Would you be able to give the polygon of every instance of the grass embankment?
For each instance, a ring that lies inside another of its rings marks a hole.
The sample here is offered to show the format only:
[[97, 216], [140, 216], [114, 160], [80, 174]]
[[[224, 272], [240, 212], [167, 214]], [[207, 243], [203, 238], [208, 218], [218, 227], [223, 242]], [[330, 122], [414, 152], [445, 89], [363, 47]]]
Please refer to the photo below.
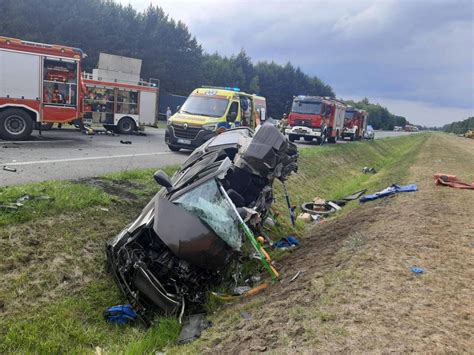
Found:
[[[161, 319], [149, 331], [138, 327], [119, 327], [108, 325], [102, 320], [102, 312], [106, 307], [125, 302], [104, 267], [104, 244], [138, 214], [140, 210], [157, 189], [151, 175], [153, 170], [112, 174], [100, 179], [91, 179], [78, 182], [52, 182], [0, 189], [0, 204], [14, 202], [23, 195], [38, 196], [50, 196], [49, 200], [34, 198], [16, 211], [0, 211], [0, 316], [0, 352], [73, 352], [94, 351], [96, 347], [113, 351], [121, 350], [127, 353], [151, 352], [173, 342], [180, 329], [174, 319]], [[396, 182], [404, 182], [410, 165], [427, 136], [421, 134], [413, 136], [316, 148], [301, 149], [300, 170], [287, 184], [293, 202], [299, 205], [318, 196], [325, 198], [337, 198], [363, 188], [374, 191]], [[290, 231], [286, 208], [280, 184], [276, 182], [277, 196], [276, 210], [282, 215], [272, 235], [281, 236]], [[361, 174], [361, 169], [365, 166], [375, 167], [380, 173], [374, 175]], [[348, 205], [343, 211], [348, 211], [357, 206], [355, 202]], [[304, 234], [305, 228], [299, 225], [296, 234]]]

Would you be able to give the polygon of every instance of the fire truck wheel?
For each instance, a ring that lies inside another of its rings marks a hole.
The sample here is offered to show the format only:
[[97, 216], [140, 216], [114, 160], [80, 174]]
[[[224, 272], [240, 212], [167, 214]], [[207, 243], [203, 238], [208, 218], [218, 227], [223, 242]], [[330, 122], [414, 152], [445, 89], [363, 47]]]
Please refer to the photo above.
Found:
[[132, 134], [135, 129], [135, 123], [132, 119], [128, 117], [121, 118], [117, 125], [117, 129], [118, 133], [123, 134]]
[[26, 112], [20, 109], [8, 109], [0, 113], [0, 138], [7, 140], [24, 140], [28, 138], [31, 134], [33, 130], [34, 126], [33, 120], [31, 118]]

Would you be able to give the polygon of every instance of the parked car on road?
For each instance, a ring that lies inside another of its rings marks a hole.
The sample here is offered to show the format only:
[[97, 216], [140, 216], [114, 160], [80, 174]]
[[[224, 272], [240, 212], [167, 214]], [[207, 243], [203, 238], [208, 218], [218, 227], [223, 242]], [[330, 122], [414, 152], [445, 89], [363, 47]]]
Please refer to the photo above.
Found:
[[372, 126], [368, 124], [364, 134], [364, 139], [372, 139], [373, 141], [375, 134], [375, 132]]

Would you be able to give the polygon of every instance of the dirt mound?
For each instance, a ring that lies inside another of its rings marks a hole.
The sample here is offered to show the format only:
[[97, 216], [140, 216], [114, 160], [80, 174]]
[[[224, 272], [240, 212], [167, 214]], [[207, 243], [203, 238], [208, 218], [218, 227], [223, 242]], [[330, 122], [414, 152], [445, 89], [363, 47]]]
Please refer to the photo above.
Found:
[[[285, 257], [281, 262], [280, 269], [284, 277], [279, 285], [274, 286], [263, 295], [228, 306], [213, 319], [215, 325], [193, 346], [203, 352], [247, 352], [264, 351], [287, 352], [335, 352], [437, 351], [468, 352], [474, 347], [472, 338], [474, 301], [472, 282], [474, 275], [473, 221], [474, 208], [472, 191], [435, 186], [432, 175], [440, 171], [464, 176], [468, 179], [474, 177], [474, 143], [467, 147], [465, 141], [441, 135], [430, 138], [421, 151], [416, 163], [411, 169], [409, 182], [417, 183], [420, 191], [401, 194], [381, 200], [366, 203], [346, 215], [316, 227], [300, 248]], [[412, 266], [422, 267], [427, 271], [419, 276], [411, 271]], [[250, 314], [251, 319], [245, 319], [240, 314], [244, 311]], [[302, 271], [294, 282], [289, 281], [298, 271]]]
[[132, 183], [125, 180], [112, 180], [97, 178], [88, 178], [84, 179], [81, 179], [76, 182], [80, 183], [95, 186], [100, 188], [110, 195], [116, 196], [120, 198], [125, 200], [132, 201], [137, 199], [137, 195], [130, 191], [132, 189], [136, 189], [140, 187], [140, 186]]

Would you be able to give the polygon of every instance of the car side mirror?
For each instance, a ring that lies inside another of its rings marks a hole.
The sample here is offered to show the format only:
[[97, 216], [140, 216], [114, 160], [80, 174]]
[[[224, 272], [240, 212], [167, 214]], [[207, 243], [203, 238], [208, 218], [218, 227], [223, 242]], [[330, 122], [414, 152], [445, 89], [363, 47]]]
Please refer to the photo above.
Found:
[[153, 176], [156, 182], [160, 185], [164, 187], [168, 190], [173, 186], [169, 177], [164, 171], [160, 170], [159, 170], [155, 172]]
[[237, 112], [230, 112], [227, 117], [227, 121], [230, 122], [235, 122], [237, 118]]

